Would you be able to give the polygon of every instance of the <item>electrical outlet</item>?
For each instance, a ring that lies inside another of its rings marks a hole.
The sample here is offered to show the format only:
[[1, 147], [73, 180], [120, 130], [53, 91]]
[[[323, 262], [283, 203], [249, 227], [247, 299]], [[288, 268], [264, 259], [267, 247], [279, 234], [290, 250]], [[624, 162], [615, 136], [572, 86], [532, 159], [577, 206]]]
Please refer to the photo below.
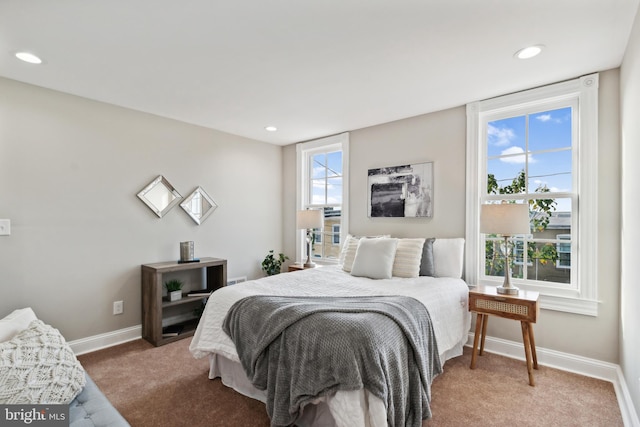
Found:
[[0, 235], [10, 235], [11, 233], [11, 227], [10, 220], [8, 219], [0, 219]]
[[113, 315], [118, 315], [123, 313], [123, 301], [114, 301], [113, 304]]

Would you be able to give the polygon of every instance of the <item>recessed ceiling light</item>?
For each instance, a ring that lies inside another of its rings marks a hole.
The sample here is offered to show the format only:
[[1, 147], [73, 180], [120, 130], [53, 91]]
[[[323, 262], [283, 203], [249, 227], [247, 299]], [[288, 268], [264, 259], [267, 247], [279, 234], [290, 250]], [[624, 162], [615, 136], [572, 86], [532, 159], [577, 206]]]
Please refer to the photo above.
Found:
[[27, 52], [17, 52], [15, 55], [17, 58], [25, 62], [27, 62], [33, 64], [40, 64], [42, 63], [42, 59], [41, 59], [37, 56], [31, 53]]
[[533, 45], [535, 46], [531, 46], [521, 49], [513, 55], [519, 59], [528, 59], [536, 56], [541, 53], [542, 50], [544, 46], [542, 45]]
[[265, 129], [266, 131], [273, 132], [277, 131], [277, 127], [273, 126], [266, 126]]

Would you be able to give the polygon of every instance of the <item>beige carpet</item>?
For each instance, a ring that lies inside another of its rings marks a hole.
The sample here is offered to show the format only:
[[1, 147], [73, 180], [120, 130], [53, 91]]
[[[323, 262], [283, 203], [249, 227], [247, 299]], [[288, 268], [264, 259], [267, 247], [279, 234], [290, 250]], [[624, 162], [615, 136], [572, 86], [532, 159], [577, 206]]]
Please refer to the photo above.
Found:
[[[487, 353], [478, 359], [476, 370], [469, 370], [470, 350], [465, 348], [465, 354], [446, 363], [444, 373], [435, 379], [432, 388], [432, 403], [433, 418], [423, 423], [425, 427], [474, 426], [568, 426], [610, 427], [623, 425], [612, 383], [560, 371], [542, 366], [535, 373], [536, 387], [529, 386], [526, 368], [523, 362]], [[221, 384], [220, 379], [208, 380], [208, 360], [195, 360], [188, 351], [189, 338], [161, 347], [154, 347], [142, 339], [78, 357], [87, 371], [115, 406], [133, 427], [224, 426], [270, 426], [264, 404], [241, 395]]]

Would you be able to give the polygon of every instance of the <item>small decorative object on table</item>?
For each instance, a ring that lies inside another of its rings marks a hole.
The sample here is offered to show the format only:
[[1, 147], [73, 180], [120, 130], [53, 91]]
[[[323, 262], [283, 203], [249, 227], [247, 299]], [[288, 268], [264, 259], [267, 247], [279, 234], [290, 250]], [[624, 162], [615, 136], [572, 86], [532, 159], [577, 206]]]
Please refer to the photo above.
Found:
[[177, 336], [182, 332], [184, 328], [183, 325], [177, 324], [173, 324], [175, 325], [170, 325], [164, 328], [163, 329], [163, 338]]
[[180, 258], [179, 263], [184, 263], [199, 262], [200, 260], [194, 258], [194, 241], [186, 241], [184, 242], [180, 242]]
[[261, 263], [262, 269], [268, 276], [275, 275], [281, 273], [282, 263], [289, 258], [282, 253], [279, 253], [277, 259], [274, 254], [274, 250], [270, 250], [269, 253]]
[[181, 290], [184, 284], [178, 279], [173, 279], [166, 282], [165, 285], [168, 293], [169, 301], [176, 301], [182, 299], [182, 294]]

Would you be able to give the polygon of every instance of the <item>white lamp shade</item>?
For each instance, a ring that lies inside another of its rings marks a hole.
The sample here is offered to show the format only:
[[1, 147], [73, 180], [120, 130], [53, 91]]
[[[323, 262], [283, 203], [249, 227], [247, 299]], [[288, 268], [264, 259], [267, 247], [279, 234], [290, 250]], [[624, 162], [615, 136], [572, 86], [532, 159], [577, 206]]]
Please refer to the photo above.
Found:
[[323, 225], [323, 210], [301, 210], [297, 212], [297, 229], [308, 229], [321, 228]]
[[520, 234], [530, 234], [529, 208], [528, 204], [509, 203], [503, 203], [501, 204], [485, 204], [481, 205], [480, 220], [480, 232], [487, 234], [498, 234], [510, 236]]

